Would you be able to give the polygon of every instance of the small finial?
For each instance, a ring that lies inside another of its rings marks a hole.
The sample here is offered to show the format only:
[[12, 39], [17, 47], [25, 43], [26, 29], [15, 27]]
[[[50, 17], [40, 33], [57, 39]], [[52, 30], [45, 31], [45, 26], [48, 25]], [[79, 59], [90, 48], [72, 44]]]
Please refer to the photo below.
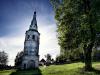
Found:
[[36, 9], [35, 7], [34, 14], [36, 14]]
[[34, 11], [34, 14], [36, 14], [36, 11]]

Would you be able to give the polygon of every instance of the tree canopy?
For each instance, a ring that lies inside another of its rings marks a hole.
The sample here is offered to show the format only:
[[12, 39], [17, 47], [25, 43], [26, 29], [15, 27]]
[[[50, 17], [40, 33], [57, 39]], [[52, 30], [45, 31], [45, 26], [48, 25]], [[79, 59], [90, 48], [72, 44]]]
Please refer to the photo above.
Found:
[[6, 52], [2, 51], [0, 51], [0, 65], [7, 65], [8, 59], [8, 54]]
[[23, 52], [23, 51], [19, 52], [18, 52], [15, 59], [15, 65], [18, 69], [20, 67], [20, 63], [21, 64], [23, 59], [22, 59], [24, 55]]
[[91, 55], [93, 47], [97, 47], [98, 44], [99, 46], [100, 39], [98, 38], [100, 33], [100, 24], [99, 26], [100, 22], [100, 0], [51, 0], [52, 4], [54, 8], [55, 14], [55, 18], [57, 21], [57, 28], [58, 36], [58, 40], [61, 50], [61, 52], [65, 53], [65, 51], [72, 50], [80, 47], [81, 46], [83, 48], [84, 52], [85, 65], [85, 69], [88, 70], [92, 68], [91, 59]]

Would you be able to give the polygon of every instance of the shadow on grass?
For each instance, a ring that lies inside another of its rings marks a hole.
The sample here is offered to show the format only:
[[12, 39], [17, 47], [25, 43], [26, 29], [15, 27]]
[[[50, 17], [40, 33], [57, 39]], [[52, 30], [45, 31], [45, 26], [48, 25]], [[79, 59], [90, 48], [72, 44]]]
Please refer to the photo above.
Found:
[[97, 73], [95, 74], [100, 74], [100, 70], [94, 68], [90, 71]]
[[10, 75], [42, 75], [41, 72], [41, 70], [39, 69], [31, 69], [29, 70], [16, 70], [16, 71], [11, 73]]
[[[80, 71], [81, 74], [85, 74], [88, 75], [89, 72], [90, 73], [93, 74], [91, 73], [98, 75], [100, 75], [100, 70], [93, 68], [89, 71], [84, 70], [84, 68], [81, 68]], [[90, 75], [91, 74], [89, 74], [89, 75]]]

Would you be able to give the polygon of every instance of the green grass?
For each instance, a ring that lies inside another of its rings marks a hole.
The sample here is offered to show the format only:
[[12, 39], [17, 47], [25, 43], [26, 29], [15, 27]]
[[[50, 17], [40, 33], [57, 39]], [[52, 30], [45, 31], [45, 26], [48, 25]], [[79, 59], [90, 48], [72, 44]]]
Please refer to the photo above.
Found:
[[[60, 65], [53, 65], [46, 67], [40, 67], [40, 70], [26, 70], [22, 71], [10, 70], [0, 71], [0, 75], [100, 75], [100, 71], [85, 72], [81, 69], [84, 67], [84, 64], [79, 62], [79, 63], [68, 64]], [[98, 62], [94, 63], [93, 62], [93, 67], [98, 70], [100, 70], [100, 63]]]
[[0, 75], [9, 75], [16, 70], [2, 70], [4, 71], [0, 71]]
[[55, 65], [57, 66], [53, 65], [45, 68], [41, 68], [42, 72], [43, 75], [73, 75], [77, 72], [75, 71], [78, 71], [78, 69], [83, 67], [83, 64], [81, 63], [75, 63], [73, 64], [58, 65]]
[[[45, 75], [100, 75], [100, 73], [94, 72], [86, 72], [82, 71], [82, 69], [84, 66], [84, 64], [82, 63], [74, 63], [72, 64], [58, 65], [55, 66], [55, 65], [50, 66], [45, 68], [41, 67], [43, 68], [39, 68], [42, 70], [42, 74]], [[94, 68], [99, 69], [100, 67], [100, 65], [99, 67], [100, 63], [93, 63], [93, 67], [96, 67]]]

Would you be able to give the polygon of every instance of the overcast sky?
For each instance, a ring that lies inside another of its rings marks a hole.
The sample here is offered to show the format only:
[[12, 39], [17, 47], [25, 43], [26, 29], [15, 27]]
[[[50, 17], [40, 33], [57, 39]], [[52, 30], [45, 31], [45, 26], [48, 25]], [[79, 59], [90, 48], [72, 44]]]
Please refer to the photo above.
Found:
[[31, 22], [33, 15], [35, 9], [37, 12], [37, 19], [38, 29], [40, 33], [40, 48], [39, 52], [40, 58], [44, 58], [44, 54], [45, 56], [48, 52], [49, 53], [54, 57], [58, 55], [59, 53], [59, 47], [57, 41], [57, 39], [56, 34], [57, 36], [56, 29], [56, 24], [54, 18], [54, 13], [51, 5], [49, 1], [50, 0], [0, 0], [0, 51], [4, 50], [6, 52], [9, 54], [9, 63], [7, 64], [12, 65], [14, 65], [14, 60], [17, 53], [23, 50], [24, 46], [25, 32], [25, 31], [29, 29], [29, 26]]

